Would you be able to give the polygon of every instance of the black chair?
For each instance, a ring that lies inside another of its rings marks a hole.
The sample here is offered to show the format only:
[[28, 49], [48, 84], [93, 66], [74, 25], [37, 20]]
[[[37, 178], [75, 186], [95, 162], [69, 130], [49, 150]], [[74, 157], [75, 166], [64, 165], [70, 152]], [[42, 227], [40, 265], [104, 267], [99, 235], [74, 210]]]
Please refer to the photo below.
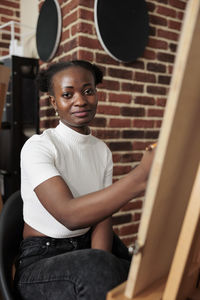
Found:
[[3, 207], [2, 211], [0, 215], [0, 293], [2, 294], [3, 300], [16, 300], [17, 298], [15, 295], [13, 285], [13, 264], [18, 251], [19, 245], [22, 239], [23, 227], [23, 216], [22, 212], [23, 204], [20, 193], [20, 191], [17, 191], [8, 198], [5, 203]]

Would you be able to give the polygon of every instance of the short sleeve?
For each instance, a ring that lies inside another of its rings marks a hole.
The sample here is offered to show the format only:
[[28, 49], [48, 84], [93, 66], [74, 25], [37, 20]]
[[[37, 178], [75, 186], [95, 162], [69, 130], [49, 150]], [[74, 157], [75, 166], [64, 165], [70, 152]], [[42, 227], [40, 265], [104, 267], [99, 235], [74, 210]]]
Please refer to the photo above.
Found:
[[109, 148], [107, 148], [107, 164], [105, 173], [104, 182], [104, 188], [110, 186], [112, 184], [113, 170], [113, 165], [112, 154]]
[[23, 147], [21, 153], [21, 167], [22, 181], [25, 177], [26, 182], [28, 181], [31, 186], [33, 190], [40, 184], [46, 180], [52, 177], [56, 176], [60, 176], [59, 172], [55, 166], [55, 157], [56, 153], [54, 147], [50, 142], [43, 140], [39, 140], [33, 138], [27, 141]]

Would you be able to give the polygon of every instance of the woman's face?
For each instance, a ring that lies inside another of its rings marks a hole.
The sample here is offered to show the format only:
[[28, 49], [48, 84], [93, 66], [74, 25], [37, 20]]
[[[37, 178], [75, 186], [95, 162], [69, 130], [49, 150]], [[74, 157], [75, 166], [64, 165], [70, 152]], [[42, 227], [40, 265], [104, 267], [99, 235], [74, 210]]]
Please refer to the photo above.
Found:
[[52, 105], [54, 106], [54, 108], [58, 113], [62, 122], [69, 127], [76, 131], [80, 133], [85, 134], [88, 128], [87, 127], [90, 122], [94, 117], [96, 113], [97, 103], [97, 99], [95, 83], [94, 76], [90, 71], [78, 66], [72, 66], [57, 73], [53, 76], [52, 80], [54, 95], [50, 96]]

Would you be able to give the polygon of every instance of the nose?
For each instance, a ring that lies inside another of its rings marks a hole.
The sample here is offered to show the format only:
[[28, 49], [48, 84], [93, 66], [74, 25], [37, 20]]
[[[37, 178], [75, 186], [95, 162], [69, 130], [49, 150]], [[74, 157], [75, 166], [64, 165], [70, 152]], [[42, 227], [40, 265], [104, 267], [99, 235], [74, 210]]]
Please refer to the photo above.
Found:
[[78, 92], [75, 96], [74, 105], [79, 106], [85, 106], [87, 104], [87, 100], [85, 96], [83, 94], [79, 93]]

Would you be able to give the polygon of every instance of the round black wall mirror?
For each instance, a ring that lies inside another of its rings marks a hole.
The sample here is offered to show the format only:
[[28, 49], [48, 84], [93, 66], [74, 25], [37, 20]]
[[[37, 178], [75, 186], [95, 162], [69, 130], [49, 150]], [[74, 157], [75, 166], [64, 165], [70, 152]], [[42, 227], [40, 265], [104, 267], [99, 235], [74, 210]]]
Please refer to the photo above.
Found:
[[58, 0], [46, 0], [42, 6], [40, 12], [38, 19], [36, 30], [36, 43], [38, 54], [41, 60], [44, 61], [48, 61], [52, 59], [55, 54], [59, 44], [61, 34], [62, 26], [62, 20], [60, 7], [57, 1]]
[[95, 0], [94, 10], [95, 24], [98, 37], [101, 44], [105, 51], [116, 60], [124, 62], [128, 62], [135, 61], [138, 57], [142, 55], [146, 46], [148, 41], [149, 29], [149, 21], [147, 8], [145, 0], [128, 0], [124, 1], [118, 0]]

